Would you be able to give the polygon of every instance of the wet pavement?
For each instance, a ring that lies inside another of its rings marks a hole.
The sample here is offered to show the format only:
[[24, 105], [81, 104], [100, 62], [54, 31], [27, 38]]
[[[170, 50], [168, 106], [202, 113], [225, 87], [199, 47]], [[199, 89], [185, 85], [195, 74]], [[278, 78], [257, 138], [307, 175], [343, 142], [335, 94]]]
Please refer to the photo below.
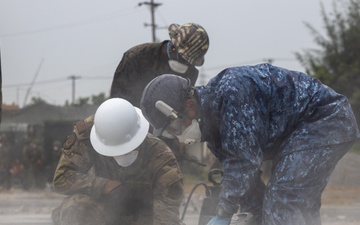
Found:
[[[0, 225], [51, 225], [51, 212], [62, 200], [63, 196], [49, 191], [35, 191], [31, 192], [17, 191], [8, 191], [4, 192], [0, 192]], [[355, 202], [335, 204], [332, 201], [331, 204], [324, 204], [321, 210], [323, 225], [351, 225], [360, 224], [360, 202]], [[202, 200], [201, 196], [197, 198], [194, 197], [188, 207], [187, 212], [184, 218], [184, 222], [188, 225], [197, 225], [199, 218], [199, 214]]]

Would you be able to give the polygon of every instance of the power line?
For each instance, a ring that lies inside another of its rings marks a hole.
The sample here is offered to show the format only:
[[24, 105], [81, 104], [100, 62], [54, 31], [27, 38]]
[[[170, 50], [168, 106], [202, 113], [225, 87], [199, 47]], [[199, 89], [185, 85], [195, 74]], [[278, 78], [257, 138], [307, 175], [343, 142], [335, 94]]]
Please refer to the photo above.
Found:
[[219, 66], [209, 67], [205, 67], [204, 70], [213, 70], [224, 69], [230, 67], [242, 65], [258, 63], [264, 63], [264, 62], [272, 64], [275, 61], [298, 61], [294, 58], [275, 58], [269, 57], [271, 58], [265, 58], [254, 60], [245, 61], [245, 62], [231, 64]]
[[[58, 83], [62, 81], [66, 81], [70, 78], [61, 78], [57, 79], [54, 79], [41, 81], [37, 81], [36, 85], [38, 86], [38, 85], [54, 83]], [[103, 80], [112, 79], [112, 77], [108, 76], [109, 77], [99, 76], [82, 76], [81, 78], [85, 80]], [[25, 86], [28, 86], [32, 83], [19, 83], [17, 84], [3, 85], [3, 88], [9, 88]]]
[[159, 29], [167, 29], [168, 28], [168, 24], [164, 17], [163, 17], [159, 11], [156, 12], [157, 14], [163, 22], [163, 23], [167, 25], [162, 27], [156, 27]]
[[110, 77], [98, 76], [85, 76], [87, 77], [82, 77], [83, 79], [90, 80], [99, 80], [112, 79], [113, 77], [108, 76]]
[[[294, 58], [262, 58], [264, 59], [251, 60], [238, 63], [229, 64], [225, 65], [221, 65], [210, 67], [205, 67], [207, 66], [202, 67], [202, 70], [207, 71], [213, 70], [224, 69], [229, 67], [243, 65], [257, 63], [262, 63], [268, 61], [265, 59], [272, 59], [274, 63], [274, 61], [298, 61]], [[111, 76], [82, 76], [80, 77], [84, 80], [102, 80], [113, 79], [113, 77]], [[69, 79], [67, 78], [57, 78], [59, 79], [54, 79], [39, 81], [37, 81], [36, 85], [40, 85], [53, 83], [57, 83], [62, 81], [66, 81]], [[2, 88], [10, 88], [17, 87], [28, 86], [32, 83], [16, 83], [18, 84], [13, 84], [3, 85]]]
[[[45, 91], [44, 90], [44, 86], [48, 89], [52, 90], [50, 92], [56, 92], [56, 96], [58, 94], [59, 90], [66, 90], [66, 92], [70, 92], [69, 87], [69, 83], [70, 76], [64, 78], [45, 80], [36, 82], [36, 86], [37, 88], [36, 93], [41, 94], [42, 96], [49, 92], [49, 90]], [[7, 88], [5, 89], [9, 90], [5, 93], [9, 93], [11, 91], [8, 89], [14, 89], [15, 92], [13, 92], [16, 100], [15, 99], [16, 104], [19, 104], [19, 93], [21, 89], [24, 93], [28, 89], [27, 87], [32, 84], [30, 83], [20, 83], [16, 84], [12, 84], [3, 86], [3, 89]], [[112, 79], [112, 76], [81, 76], [82, 80], [87, 80], [80, 83], [89, 82], [91, 82], [93, 79], [96, 83], [96, 80], [108, 80]], [[72, 90], [72, 94], [73, 102], [75, 99], [75, 93], [79, 92], [77, 87], [73, 86], [71, 92]], [[56, 88], [58, 89], [51, 88], [54, 83], [58, 84], [62, 83], [62, 88], [60, 89]], [[32, 96], [30, 95], [36, 92], [32, 90], [29, 93], [29, 98]], [[39, 91], [39, 90], [43, 90], [44, 91]], [[48, 99], [51, 97], [47, 97]], [[65, 84], [63, 83], [68, 82]], [[39, 87], [42, 86], [42, 88]], [[47, 95], [50, 96], [52, 95]]]
[[64, 29], [66, 28], [79, 26], [94, 23], [98, 23], [103, 21], [106, 20], [117, 18], [121, 16], [126, 16], [135, 13], [140, 13], [140, 11], [137, 12], [133, 11], [128, 13], [120, 14], [119, 13], [121, 12], [117, 11], [115, 12], [88, 19], [72, 23], [66, 24], [50, 27], [43, 28], [26, 31], [22, 31], [5, 34], [4, 34], [0, 36], [4, 38], [8, 37], [19, 36], [31, 34], [38, 33], [46, 32], [60, 29]]

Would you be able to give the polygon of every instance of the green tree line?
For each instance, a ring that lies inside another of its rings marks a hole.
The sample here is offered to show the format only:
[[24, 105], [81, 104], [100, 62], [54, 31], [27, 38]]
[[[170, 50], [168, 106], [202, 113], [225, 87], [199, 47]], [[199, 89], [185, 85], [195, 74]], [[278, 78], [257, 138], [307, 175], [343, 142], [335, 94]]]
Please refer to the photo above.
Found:
[[360, 124], [360, 0], [339, 0], [333, 2], [332, 12], [328, 14], [321, 3], [321, 14], [325, 31], [324, 35], [307, 22], [305, 24], [311, 33], [318, 48], [319, 49], [309, 49], [305, 50], [301, 53], [296, 53], [297, 58], [305, 68], [307, 74], [320, 79], [323, 83], [333, 88], [338, 92], [347, 96], [352, 106], [357, 119], [357, 123]]
[[[97, 95], [91, 95], [91, 97], [81, 97], [77, 99], [76, 99], [74, 103], [69, 103], [69, 101], [67, 101], [65, 102], [65, 106], [69, 106], [72, 105], [76, 106], [93, 105], [99, 105], [103, 102], [108, 98], [105, 94], [106, 93], [100, 93]], [[30, 105], [31, 104], [35, 104], [41, 102], [46, 102], [45, 100], [40, 97], [32, 97]]]

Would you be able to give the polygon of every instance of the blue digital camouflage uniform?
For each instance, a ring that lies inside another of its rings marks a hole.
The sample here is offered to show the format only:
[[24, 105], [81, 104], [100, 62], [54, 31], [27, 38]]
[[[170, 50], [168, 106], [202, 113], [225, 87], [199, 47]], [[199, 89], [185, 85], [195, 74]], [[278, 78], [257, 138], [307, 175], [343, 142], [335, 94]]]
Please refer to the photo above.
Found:
[[[209, 81], [207, 85], [194, 88], [201, 105], [201, 123], [202, 139], [207, 142], [210, 149], [217, 158], [222, 162], [224, 169], [223, 188], [220, 194], [220, 200], [219, 207], [229, 214], [235, 213], [240, 204], [242, 211], [252, 212], [257, 218], [258, 223], [268, 224], [307, 224], [321, 224], [319, 213], [321, 203], [321, 194], [327, 183], [330, 175], [338, 161], [348, 150], [354, 141], [359, 137], [359, 133], [354, 115], [346, 97], [337, 93], [319, 81], [305, 74], [273, 66], [269, 64], [262, 64], [254, 66], [245, 66], [226, 69]], [[260, 178], [261, 173], [259, 169], [262, 161], [268, 159], [273, 159], [273, 168], [272, 175], [266, 187]]]

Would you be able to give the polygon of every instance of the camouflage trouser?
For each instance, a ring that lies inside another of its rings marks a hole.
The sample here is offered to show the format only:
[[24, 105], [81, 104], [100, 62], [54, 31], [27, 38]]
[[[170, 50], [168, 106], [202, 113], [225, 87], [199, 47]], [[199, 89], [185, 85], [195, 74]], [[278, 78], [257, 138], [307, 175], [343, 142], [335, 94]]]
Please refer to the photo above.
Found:
[[337, 163], [349, 149], [354, 142], [320, 147], [316, 149], [301, 151], [286, 155], [274, 162], [273, 172], [265, 191], [264, 198], [262, 206], [263, 218], [262, 220], [263, 224], [272, 225], [288, 224], [299, 225], [321, 225], [320, 211], [321, 203], [321, 196]]
[[105, 212], [103, 207], [95, 202], [95, 201], [88, 196], [84, 195], [76, 195], [70, 196], [65, 198], [60, 206], [53, 211], [52, 216], [53, 224], [58, 225], [79, 225], [83, 224], [96, 225], [94, 224], [101, 225], [105, 225], [106, 221], [104, 220], [105, 216]]
[[257, 184], [257, 188], [253, 190], [251, 195], [242, 202], [241, 209], [244, 212], [251, 212], [256, 220], [257, 224], [276, 225], [321, 225], [320, 213], [321, 201], [321, 196], [337, 163], [349, 149], [354, 142], [349, 142], [336, 145], [327, 146], [295, 152], [275, 159], [273, 163], [272, 173], [266, 187], [263, 183]]
[[[107, 204], [106, 199], [93, 200], [90, 196], [84, 195], [73, 195], [65, 198], [59, 207], [55, 208], [52, 213], [52, 220], [54, 225], [117, 225], [115, 224], [124, 225], [141, 225], [152, 224], [152, 214], [147, 213], [143, 211], [139, 214], [129, 214], [129, 212], [124, 213], [124, 211], [119, 211], [117, 207], [113, 207]], [[129, 208], [128, 206], [125, 206], [125, 210]]]

